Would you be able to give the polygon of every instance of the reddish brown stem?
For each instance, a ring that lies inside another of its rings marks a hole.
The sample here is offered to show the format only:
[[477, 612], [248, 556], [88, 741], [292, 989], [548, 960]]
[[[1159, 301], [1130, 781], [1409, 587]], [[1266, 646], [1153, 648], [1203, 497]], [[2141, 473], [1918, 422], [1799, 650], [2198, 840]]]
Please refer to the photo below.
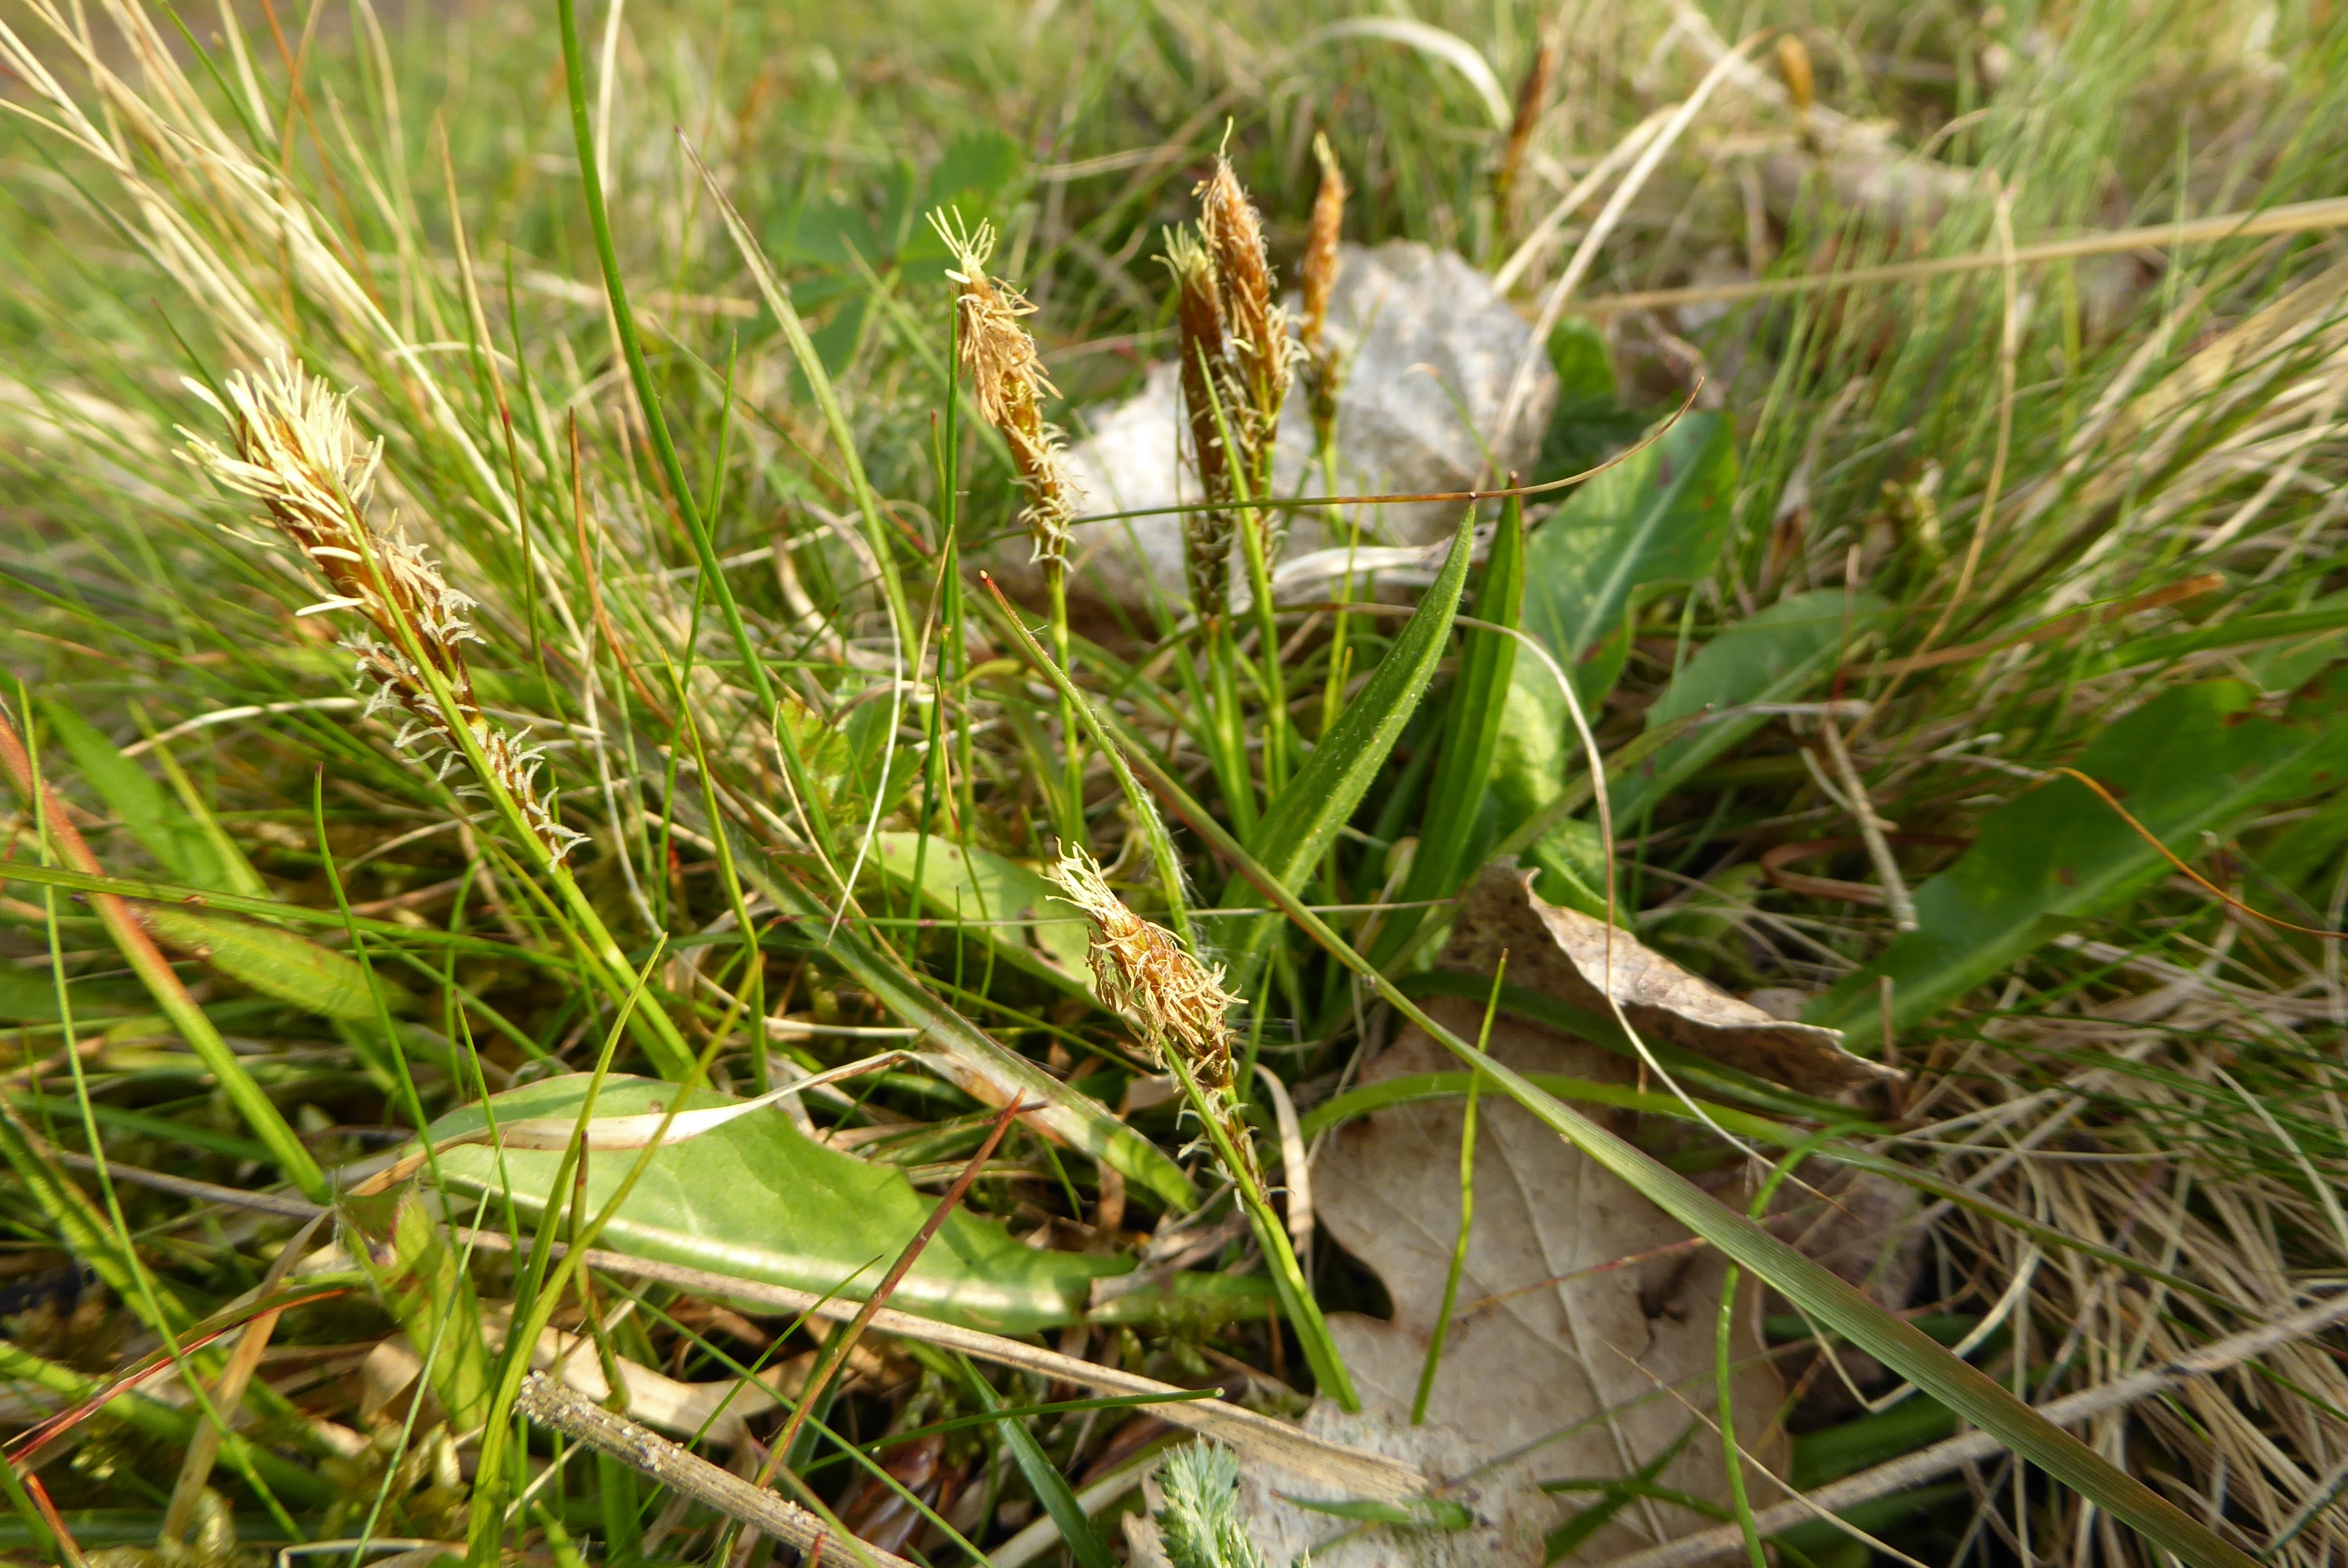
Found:
[[959, 1205], [973, 1180], [1000, 1143], [1013, 1120], [1021, 1112], [1043, 1108], [1035, 1104], [1023, 1104], [1015, 1098], [998, 1113], [984, 1142], [846, 1328], [831, 1337], [822, 1360], [809, 1378], [785, 1427], [757, 1472], [757, 1484], [766, 1487], [803, 1425], [862, 1333], [950, 1214]]

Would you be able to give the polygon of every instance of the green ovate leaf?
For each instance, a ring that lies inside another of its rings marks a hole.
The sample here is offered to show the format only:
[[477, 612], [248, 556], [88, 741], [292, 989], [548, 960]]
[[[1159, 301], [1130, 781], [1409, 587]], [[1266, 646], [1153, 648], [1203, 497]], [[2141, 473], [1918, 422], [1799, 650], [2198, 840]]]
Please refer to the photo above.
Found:
[[[1892, 980], [1891, 1016], [1895, 1029], [1923, 1020], [2028, 955], [2072, 922], [2112, 909], [2166, 873], [2169, 863], [2111, 808], [2075, 780], [2059, 777], [2024, 792], [1984, 819], [1973, 847], [1914, 894], [1920, 927], [1898, 938], [1875, 962], [1843, 981], [1807, 1010], [1806, 1020], [1851, 1030], [1856, 1040], [1876, 1038], [1881, 977]], [[2237, 682], [2210, 682], [2171, 689], [2106, 728], [2071, 764], [2106, 786], [2143, 825], [2178, 854], [2189, 855], [2204, 831], [2221, 831], [2257, 807], [2324, 787], [2348, 771], [2348, 727], [2341, 721], [2348, 678], [2337, 672], [2274, 718], [2255, 709], [2257, 692]]]
[[[698, 1137], [661, 1147], [603, 1233], [600, 1245], [743, 1279], [857, 1298], [867, 1296], [939, 1201], [914, 1189], [901, 1170], [821, 1146], [802, 1135], [782, 1110], [740, 1117]], [[1081, 1317], [1093, 1279], [1130, 1269], [1129, 1258], [1035, 1250], [1024, 1245], [998, 1223], [959, 1208], [948, 1216], [889, 1302], [900, 1309], [999, 1333], [1024, 1333]], [[442, 1150], [437, 1160], [444, 1184], [469, 1196], [509, 1183], [514, 1204], [530, 1222], [542, 1212], [562, 1154], [475, 1144]], [[577, 1115], [591, 1078], [575, 1074], [530, 1084], [493, 1097], [498, 1121]], [[664, 1110], [677, 1086], [652, 1079], [607, 1077], [595, 1106], [597, 1119]], [[588, 1213], [601, 1213], [638, 1154], [590, 1156], [585, 1181]], [[428, 1132], [434, 1143], [479, 1128], [487, 1118], [478, 1103], [444, 1116]], [[701, 1091], [689, 1097], [693, 1108], [727, 1105], [730, 1097]]]
[[[1675, 720], [1755, 704], [1798, 702], [1833, 669], [1847, 641], [1880, 624], [1890, 608], [1872, 594], [1823, 590], [1788, 597], [1725, 630], [1689, 660], [1646, 715], [1650, 733]], [[1618, 816], [1627, 820], [1666, 796], [1715, 758], [1735, 746], [1767, 722], [1766, 715], [1748, 713], [1703, 719], [1640, 764], [1614, 790], [1612, 803]]]
[[[1737, 468], [1731, 425], [1716, 413], [1686, 415], [1652, 445], [1581, 487], [1529, 539], [1522, 624], [1545, 646], [1589, 712], [1611, 689], [1628, 652], [1631, 619], [1640, 597], [1671, 584], [1690, 585], [1710, 573], [1726, 539]], [[1515, 665], [1491, 774], [1504, 834], [1559, 801], [1580, 751], [1556, 672], [1546, 661], [1521, 657]], [[1602, 908], [1603, 863], [1591, 867], [1585, 847], [1554, 826], [1527, 849], [1526, 859], [1544, 869], [1546, 894], [1592, 912]]]
[[[1650, 446], [1581, 486], [1531, 537], [1527, 548], [1524, 625], [1571, 671], [1597, 646], [1617, 635], [1637, 590], [1663, 583], [1692, 584], [1709, 573], [1726, 538], [1737, 467], [1729, 422], [1718, 413], [1687, 415]], [[1595, 701], [1612, 683], [1576, 671], [1577, 688], [1586, 702]], [[1528, 664], [1517, 672], [1519, 682], [1529, 682], [1537, 671]]]

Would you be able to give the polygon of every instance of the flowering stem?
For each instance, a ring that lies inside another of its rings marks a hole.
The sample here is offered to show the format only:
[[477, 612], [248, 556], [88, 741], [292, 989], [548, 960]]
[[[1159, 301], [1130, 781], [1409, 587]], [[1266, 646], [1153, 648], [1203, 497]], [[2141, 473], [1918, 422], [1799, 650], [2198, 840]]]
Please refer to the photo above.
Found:
[[[1072, 845], [1083, 845], [1086, 843], [1083, 793], [1083, 759], [1074, 703], [1064, 694], [1060, 699], [1065, 771], [1058, 810], [1061, 837]], [[1050, 620], [1054, 653], [1061, 668], [1073, 673], [1067, 607], [1065, 559], [1046, 559], [1045, 568], [1049, 595]]]
[[1251, 1153], [1241, 1153], [1248, 1132], [1230, 1104], [1211, 1102], [1181, 1056], [1170, 1049], [1163, 1053], [1194, 1115], [1199, 1118], [1220, 1164], [1231, 1178], [1266, 1263], [1283, 1310], [1295, 1330], [1321, 1392], [1350, 1412], [1360, 1409], [1360, 1401], [1279, 1215], [1272, 1208]]

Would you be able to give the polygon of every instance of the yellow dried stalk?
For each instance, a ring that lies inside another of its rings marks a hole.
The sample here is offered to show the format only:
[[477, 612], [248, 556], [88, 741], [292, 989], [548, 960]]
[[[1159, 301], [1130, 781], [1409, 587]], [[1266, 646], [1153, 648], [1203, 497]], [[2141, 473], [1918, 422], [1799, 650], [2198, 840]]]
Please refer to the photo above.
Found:
[[991, 225], [982, 221], [973, 232], [963, 227], [958, 211], [948, 218], [932, 213], [931, 224], [953, 252], [961, 269], [946, 274], [960, 285], [961, 365], [972, 377], [981, 415], [1005, 436], [1020, 483], [1029, 498], [1021, 517], [1030, 529], [1035, 561], [1065, 561], [1071, 519], [1077, 514], [1080, 496], [1067, 471], [1060, 431], [1041, 416], [1042, 400], [1058, 394], [1044, 371], [1033, 336], [1019, 322], [1035, 309], [1014, 287], [985, 272], [996, 239]]
[[1192, 603], [1202, 619], [1220, 615], [1227, 606], [1230, 552], [1237, 518], [1231, 508], [1238, 492], [1223, 433], [1228, 426], [1236, 440], [1236, 386], [1232, 384], [1225, 318], [1213, 261], [1197, 237], [1179, 231], [1169, 233], [1167, 262], [1176, 280], [1180, 379], [1195, 466], [1206, 506], [1184, 513], [1185, 561]]
[[[437, 775], [445, 778], [465, 755], [455, 732], [417, 662], [403, 649], [402, 630], [451, 695], [457, 718], [479, 747], [491, 780], [509, 793], [551, 859], [558, 862], [587, 836], [561, 825], [551, 794], [541, 800], [534, 785], [542, 749], [513, 739], [479, 708], [461, 644], [480, 640], [468, 619], [475, 601], [449, 586], [421, 545], [373, 525], [365, 513], [366, 496], [381, 464], [382, 442], [364, 443], [352, 426], [346, 399], [290, 359], [270, 363], [258, 377], [232, 372], [226, 382], [227, 405], [194, 381], [185, 384], [229, 421], [227, 449], [182, 428], [188, 443], [181, 455], [228, 489], [259, 502], [262, 516], [284, 537], [327, 587], [328, 597], [296, 612], [300, 616], [356, 610], [374, 632], [343, 639], [370, 692], [367, 714], [393, 707], [405, 717], [394, 744], [407, 751], [438, 747]], [[458, 788], [459, 794], [481, 793], [475, 784]]]
[[1139, 1024], [1146, 1044], [1162, 1059], [1169, 1053], [1179, 1055], [1200, 1085], [1227, 1094], [1234, 1085], [1229, 1009], [1241, 999], [1221, 989], [1224, 971], [1203, 964], [1186, 951], [1173, 933], [1134, 914], [1107, 884], [1097, 863], [1081, 848], [1067, 848], [1050, 874], [1070, 902], [1085, 912], [1092, 927], [1088, 959], [1100, 1000]]
[[1310, 222], [1301, 275], [1302, 317], [1299, 338], [1305, 355], [1302, 374], [1318, 449], [1325, 451], [1333, 442], [1341, 375], [1336, 349], [1323, 337], [1327, 309], [1340, 269], [1340, 245], [1347, 185], [1326, 137], [1316, 132], [1313, 147], [1321, 175]]

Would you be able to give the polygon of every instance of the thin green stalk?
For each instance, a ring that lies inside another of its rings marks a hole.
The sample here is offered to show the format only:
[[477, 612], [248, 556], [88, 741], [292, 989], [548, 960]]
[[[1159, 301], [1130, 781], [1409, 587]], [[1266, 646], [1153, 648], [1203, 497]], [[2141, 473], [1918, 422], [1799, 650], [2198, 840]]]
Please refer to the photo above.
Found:
[[[1323, 1391], [1351, 1411], [1360, 1408], [1356, 1393], [1285, 1231], [1270, 1203], [1254, 1161], [1242, 1159], [1218, 1108], [1211, 1104], [1179, 1054], [1169, 1050], [1164, 1057], [1239, 1194], [1282, 1303]], [[1180, 867], [1164, 825], [1092, 706], [1053, 662], [989, 579], [1006, 623], [1031, 658], [1072, 704], [1097, 748], [1107, 758], [1151, 851], [1179, 938], [1193, 958], [1200, 951], [1183, 893]]]
[[1212, 769], [1235, 829], [1242, 839], [1253, 837], [1258, 817], [1252, 774], [1247, 762], [1242, 712], [1235, 669], [1237, 654], [1227, 617], [1219, 613], [1206, 623], [1205, 657], [1208, 667], [1206, 731], [1204, 737]]
[[[1471, 1073], [1465, 1108], [1459, 1168], [1459, 1228], [1448, 1269], [1444, 1293], [1413, 1401], [1411, 1425], [1422, 1425], [1449, 1328], [1468, 1251], [1474, 1206], [1474, 1167], [1481, 1073]], [[1497, 1013], [1507, 966], [1505, 949], [1500, 956], [1478, 1036], [1478, 1050], [1488, 1049], [1492, 1023]]]
[[1220, 1109], [1211, 1102], [1178, 1051], [1167, 1050], [1163, 1058], [1182, 1090], [1188, 1105], [1203, 1127], [1220, 1163], [1233, 1181], [1283, 1309], [1295, 1330], [1321, 1392], [1349, 1412], [1360, 1409], [1361, 1402], [1285, 1229], [1272, 1204], [1252, 1156], [1241, 1151]]
[[[1060, 700], [1064, 774], [1055, 812], [1062, 838], [1074, 846], [1085, 846], [1086, 840], [1083, 794], [1083, 755], [1074, 705], [1064, 695]], [[1062, 669], [1073, 673], [1066, 593], [1066, 561], [1055, 557], [1045, 563], [1054, 652]]]
[[[747, 626], [686, 477], [651, 377], [621, 272], [602, 192], [585, 96], [585, 78], [577, 34], [574, 0], [557, 0], [561, 49], [582, 192], [617, 334], [654, 452], [696, 556], [702, 581], [709, 586], [773, 733], [793, 785], [808, 813], [811, 830], [829, 845], [832, 838], [830, 824], [808, 779], [788, 725], [779, 721], [778, 692]], [[891, 610], [901, 611], [901, 596], [885, 537], [877, 533], [873, 540], [891, 594]], [[905, 618], [900, 612], [896, 620], [902, 632]]]

